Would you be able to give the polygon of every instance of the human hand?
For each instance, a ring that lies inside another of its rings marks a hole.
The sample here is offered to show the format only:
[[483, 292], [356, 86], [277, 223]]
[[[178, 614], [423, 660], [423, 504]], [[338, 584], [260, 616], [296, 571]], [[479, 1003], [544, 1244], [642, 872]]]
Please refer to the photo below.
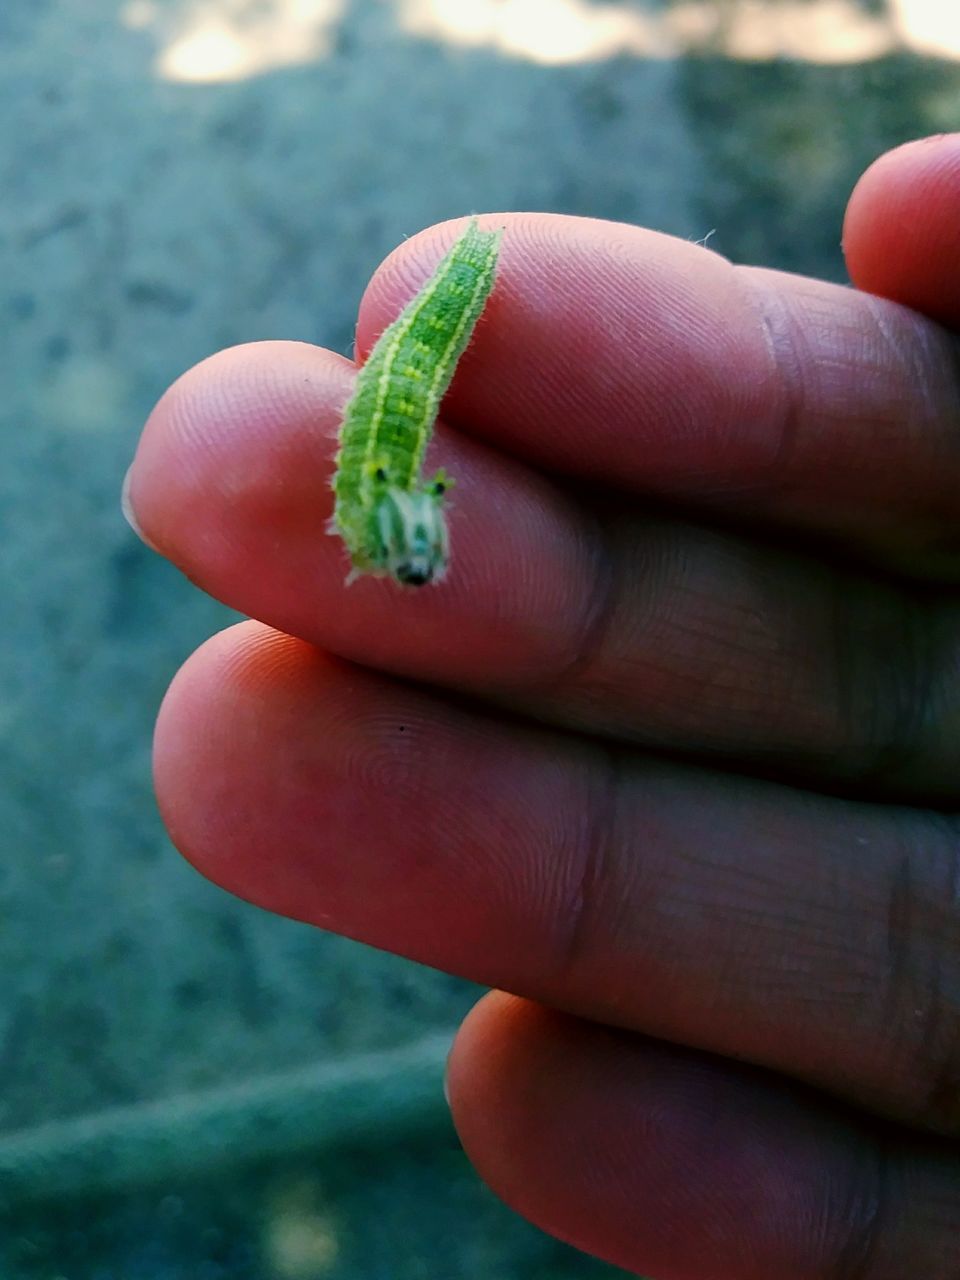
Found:
[[[342, 545], [325, 533], [338, 415], [354, 376], [351, 362], [306, 344], [266, 343], [225, 351], [187, 373], [153, 411], [130, 476], [130, 501], [146, 538], [208, 592], [258, 620], [229, 629], [203, 646], [176, 677], [159, 717], [154, 768], [161, 810], [175, 843], [206, 876], [259, 905], [497, 988], [467, 1018], [450, 1057], [450, 1102], [465, 1148], [481, 1174], [518, 1212], [581, 1249], [661, 1280], [958, 1280], [960, 1266], [960, 364], [954, 329], [960, 325], [960, 136], [901, 148], [867, 171], [847, 211], [846, 250], [855, 284], [895, 300], [772, 272], [732, 267], [708, 250], [628, 226], [546, 215], [507, 215], [499, 283], [447, 399], [434, 453], [458, 481], [451, 517], [452, 570], [440, 586], [410, 592], [371, 578], [345, 589]], [[362, 303], [358, 339], [363, 352], [433, 268], [458, 228], [447, 224], [405, 242], [377, 273]]]

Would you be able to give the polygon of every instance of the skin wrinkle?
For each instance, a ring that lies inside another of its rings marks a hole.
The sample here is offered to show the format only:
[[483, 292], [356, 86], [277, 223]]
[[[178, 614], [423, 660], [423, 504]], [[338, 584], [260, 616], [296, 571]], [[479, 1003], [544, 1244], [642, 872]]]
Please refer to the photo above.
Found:
[[[936, 919], [942, 912], [948, 933], [951, 925], [960, 933], [960, 843], [957, 819], [929, 814], [928, 828], [935, 845], [929, 853], [915, 827], [901, 835], [896, 860], [889, 875], [884, 935], [886, 960], [878, 969], [887, 975], [877, 1014], [880, 1025], [887, 1029], [891, 1077], [902, 1079], [902, 1096], [913, 1101], [907, 1109], [910, 1121], [935, 1133], [952, 1134], [960, 1132], [960, 1018], [950, 1010], [953, 1001], [944, 980], [942, 956], [950, 951], [950, 939], [940, 935]], [[943, 892], [937, 883], [940, 864], [943, 868]]]
[[581, 637], [574, 643], [572, 655], [549, 680], [536, 682], [541, 693], [560, 692], [581, 682], [603, 654], [616, 612], [618, 592], [616, 588], [623, 576], [616, 568], [614, 549], [605, 523], [597, 513], [584, 506], [581, 510], [584, 541], [589, 540], [592, 548], [592, 570], [589, 574], [591, 588], [585, 595], [582, 608], [582, 623], [577, 629]]
[[[855, 1183], [851, 1190], [852, 1206], [846, 1217], [850, 1227], [850, 1234], [837, 1253], [832, 1280], [884, 1280], [876, 1273], [874, 1265], [886, 1227], [891, 1199], [891, 1165], [893, 1157], [890, 1147], [879, 1134], [870, 1134], [862, 1145], [861, 1155], [864, 1172], [862, 1179], [862, 1190], [858, 1191]], [[858, 1213], [858, 1202], [864, 1209]]]
[[[872, 650], [880, 673], [875, 682], [882, 695], [875, 700], [874, 707], [883, 709], [887, 717], [886, 732], [877, 735], [873, 759], [866, 762], [863, 779], [868, 786], [880, 788], [890, 779], [909, 777], [924, 771], [924, 756], [929, 758], [933, 749], [933, 729], [936, 723], [934, 696], [939, 666], [933, 612], [918, 592], [902, 587], [899, 593], [891, 595], [892, 625], [896, 640], [895, 644], [877, 643]], [[847, 644], [853, 643], [854, 627], [847, 626]], [[852, 609], [848, 599], [848, 617], [852, 618]], [[923, 796], [917, 795], [914, 802], [922, 802]]]
[[585, 952], [589, 951], [598, 887], [604, 884], [611, 868], [616, 865], [613, 855], [623, 790], [623, 752], [598, 747], [598, 764], [601, 769], [601, 778], [591, 786], [586, 803], [582, 841], [583, 853], [580, 873], [568, 906], [569, 923], [560, 943], [557, 962], [551, 966], [551, 981], [557, 990], [562, 990], [569, 984], [575, 986]]
[[929, 1087], [918, 1111], [917, 1122], [938, 1133], [960, 1133], [960, 1014], [958, 1010], [959, 982], [957, 991], [950, 990], [950, 980], [957, 982], [960, 975], [944, 971], [945, 961], [960, 952], [960, 819], [955, 816], [939, 821], [940, 832], [945, 832], [943, 893], [934, 895], [935, 904], [945, 903], [946, 936], [927, 942], [928, 961], [919, 965], [920, 979], [913, 984], [917, 991], [926, 992], [926, 999], [920, 1003], [921, 1031], [915, 1051], [918, 1068], [929, 1077]]
[[[832, 638], [835, 741], [825, 741], [820, 755], [835, 767], [842, 766], [849, 782], [876, 788], [920, 760], [924, 728], [932, 719], [933, 658], [917, 657], [933, 648], [920, 607], [878, 584], [852, 578], [835, 581], [826, 599], [827, 633]], [[618, 603], [625, 589], [622, 580], [632, 563], [621, 548], [626, 536], [639, 536], [636, 529], [625, 529], [623, 537], [607, 537], [603, 574], [597, 573], [585, 616], [594, 620], [584, 628], [575, 656], [559, 674], [539, 686], [539, 692], [591, 692], [591, 670], [604, 665], [604, 649], [616, 623]], [[803, 679], [803, 663], [780, 661], [777, 647], [790, 631], [790, 618], [771, 636], [763, 624], [763, 616], [751, 607], [741, 628], [716, 630], [707, 637], [711, 654], [757, 656], [761, 671], [776, 662], [782, 711], [767, 721], [767, 733], [778, 749], [754, 749], [752, 764], [775, 769], [777, 757], [794, 750], [788, 735], [776, 734], [777, 723], [790, 728], [799, 701], [789, 690]], [[736, 708], [731, 698], [743, 685], [735, 675], [743, 664], [718, 662], [701, 673], [704, 691], [723, 691], [730, 711]], [[703, 641], [703, 625], [673, 620], [669, 629], [672, 635]], [[745, 712], [751, 712], [756, 681], [743, 689]], [[874, 664], [863, 663], [863, 652], [877, 653]], [[700, 701], [691, 691], [691, 705]]]
[[[892, 1073], [904, 1078], [906, 1094], [916, 1093], [914, 1067], [922, 1058], [927, 1047], [935, 1042], [936, 1025], [939, 1021], [939, 989], [925, 988], [922, 980], [928, 977], [929, 963], [918, 959], [923, 947], [917, 936], [918, 924], [917, 900], [919, 891], [915, 864], [917, 856], [915, 845], [904, 841], [890, 878], [886, 919], [886, 991], [882, 996], [878, 1013], [887, 1032]], [[917, 1117], [928, 1110], [926, 1102], [921, 1100], [916, 1107]], [[919, 1090], [929, 1099], [934, 1086]], [[918, 1006], [922, 991], [928, 993]]]
[[[636, 655], [643, 665], [633, 670], [636, 678], [651, 665], [664, 676], [670, 676], [670, 661], [657, 665], [657, 654], [644, 645], [652, 627], [675, 637], [692, 639], [695, 652], [719, 650], [723, 658], [701, 674], [705, 689], [719, 690], [727, 703], [741, 689], [743, 682], [736, 675], [735, 656], [755, 651], [750, 647], [759, 643], [761, 664], [776, 656], [776, 641], [760, 625], [764, 617], [751, 608], [744, 620], [751, 628], [751, 641], [744, 646], [742, 635], [733, 633], [725, 612], [721, 624], [705, 635], [703, 625], [682, 620], [695, 612], [698, 584], [674, 584], [665, 595], [664, 581], [672, 581], [684, 561], [685, 539], [676, 537], [680, 527], [642, 522], [626, 518], [608, 539], [614, 581], [607, 625], [596, 629], [593, 658], [567, 674], [567, 693], [593, 700], [617, 689], [603, 670], [605, 664], [622, 681], [630, 664], [631, 636], [636, 643]], [[693, 590], [694, 605], [686, 604], [679, 619], [662, 615], [665, 601], [678, 599], [677, 593]], [[650, 605], [623, 610], [625, 595], [636, 602], [642, 594]], [[644, 697], [645, 714], [656, 714], [652, 688]], [[753, 683], [743, 691], [745, 713], [751, 712]], [[702, 700], [693, 684], [685, 701], [693, 708]], [[728, 731], [720, 728], [720, 747], [727, 744]]]
[[840, 725], [846, 726], [838, 755], [850, 755], [848, 776], [863, 786], [880, 790], [885, 782], [908, 773], [924, 752], [923, 727], [927, 723], [934, 679], [930, 635], [932, 628], [919, 599], [909, 597], [905, 583], [893, 592], [874, 582], [837, 578], [833, 580], [831, 627], [836, 676], [835, 693]]
[[[780, 294], [751, 268], [737, 268], [732, 274], [742, 287], [741, 292], [756, 316], [759, 330], [768, 351], [780, 396], [781, 406], [773, 418], [779, 422], [778, 443], [770, 461], [768, 478], [757, 482], [757, 491], [765, 495], [786, 487], [791, 463], [796, 453], [806, 405], [797, 347], [798, 328], [791, 322], [789, 310]], [[738, 491], [738, 496], [749, 495], [749, 490]]]
[[[934, 421], [944, 420], [948, 428], [942, 432], [944, 468], [950, 469], [957, 464], [955, 455], [960, 454], [960, 341], [954, 334], [930, 321], [912, 326], [922, 348], [923, 356], [915, 360], [917, 376], [914, 380], [916, 386], [921, 388]], [[942, 534], [942, 521], [935, 510], [931, 513], [929, 533], [925, 533], [914, 555], [907, 560], [906, 570], [919, 576], [934, 579], [938, 576], [951, 581], [960, 581], [960, 537], [955, 533]], [[938, 411], [930, 381], [923, 373], [928, 367], [943, 370], [947, 404]]]
[[[870, 363], [878, 376], [888, 381], [893, 374], [897, 387], [923, 387], [922, 405], [915, 409], [911, 438], [936, 438], [944, 432], [934, 388], [942, 388], [941, 360], [934, 350], [938, 330], [932, 322], [917, 321], [905, 307], [864, 294], [851, 295], [863, 312], [824, 310], [827, 301], [808, 287], [806, 293], [788, 294], [761, 268], [741, 268], [747, 295], [752, 296], [782, 394], [781, 441], [770, 468], [772, 483], [762, 489], [761, 496], [768, 498], [788, 496], [797, 484], [788, 477], [791, 470], [806, 473], [810, 465], [806, 457], [817, 442], [803, 437], [802, 423], [817, 421], [816, 403], [828, 412], [829, 434], [841, 430], [845, 412], [841, 397], [824, 393], [827, 385], [846, 385], [851, 368], [864, 363], [866, 355], [876, 347], [883, 357], [875, 353]], [[822, 331], [815, 345], [816, 357], [804, 359], [799, 348], [801, 335], [819, 323]], [[874, 454], [864, 425], [858, 451], [861, 470], [872, 462]], [[800, 370], [807, 365], [820, 376], [813, 396], [808, 395]], [[882, 540], [887, 516], [874, 518], [876, 536]], [[839, 525], [829, 537], [842, 546], [843, 528]], [[960, 383], [951, 378], [947, 391], [960, 394]], [[891, 422], [877, 420], [887, 434], [892, 431]], [[804, 304], [799, 318], [790, 303]], [[864, 319], [870, 325], [866, 337], [863, 331]], [[856, 459], [843, 457], [844, 467]], [[870, 328], [878, 341], [869, 341]], [[857, 351], [850, 346], [857, 339]]]
[[[744, 579], [746, 593], [742, 599], [733, 596], [733, 612], [726, 608], [719, 619], [714, 619], [709, 593], [704, 594], [704, 609], [688, 608], [683, 612], [697, 621], [672, 624], [672, 632], [700, 641], [703, 677], [698, 688], [691, 688], [689, 703], [692, 725], [696, 720], [703, 697], [723, 689], [730, 711], [723, 717], [726, 733], [731, 736], [729, 712], [733, 712], [737, 732], [750, 733], [748, 727], [757, 714], [761, 697], [769, 728], [767, 749], [756, 753], [774, 766], [777, 757], [790, 752], [797, 737], [796, 724], [809, 709], [809, 699], [798, 699], [793, 690], [810, 679], [803, 652], [791, 652], [791, 661], [784, 661], [784, 653], [793, 651], [793, 623], [788, 602], [775, 598], [779, 586], [771, 582], [763, 561], [748, 548], [737, 549], [734, 543], [731, 563], [738, 577]], [[769, 711], [769, 673], [775, 673], [778, 692], [777, 711]], [[700, 586], [696, 583], [676, 588], [673, 595], [678, 599], [683, 591], [690, 592], [695, 605]], [[729, 548], [718, 541], [716, 545], [726, 561]], [[713, 625], [706, 629], [697, 619], [708, 618]], [[783, 623], [771, 620], [780, 611]], [[742, 550], [742, 560], [733, 558]], [[727, 745], [722, 741], [716, 744], [722, 749]]]
[[[913, 375], [910, 385], [918, 394], [923, 406], [923, 416], [933, 421], [939, 416], [932, 392], [925, 374], [927, 367], [933, 367], [931, 347], [931, 328], [929, 323], [916, 323], [916, 318], [908, 309], [899, 307], [894, 303], [866, 294], [865, 299], [869, 315], [887, 351], [890, 365], [903, 363], [905, 355]], [[910, 325], [912, 341], [905, 342], [898, 341], [891, 324], [893, 307], [897, 311], [899, 319]]]

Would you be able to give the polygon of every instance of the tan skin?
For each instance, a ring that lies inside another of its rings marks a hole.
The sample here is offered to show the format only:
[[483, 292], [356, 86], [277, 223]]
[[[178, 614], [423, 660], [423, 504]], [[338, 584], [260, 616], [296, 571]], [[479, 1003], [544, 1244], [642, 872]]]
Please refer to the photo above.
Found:
[[[304, 344], [268, 343], [225, 351], [187, 373], [150, 416], [131, 476], [131, 500], [146, 538], [207, 591], [254, 618], [204, 644], [177, 676], [160, 713], [154, 766], [161, 809], [175, 843], [206, 876], [259, 905], [497, 988], [468, 1016], [452, 1050], [449, 1087], [456, 1128], [480, 1175], [518, 1212], [578, 1247], [657, 1280], [958, 1280], [960, 1257], [960, 343], [960, 135], [917, 142], [881, 158], [855, 188], [843, 239], [855, 290], [731, 265], [706, 249], [630, 227], [546, 215], [507, 215], [500, 283], [451, 390], [432, 458], [455, 476], [451, 572], [441, 586], [407, 591], [369, 579], [345, 589], [342, 547], [325, 533], [334, 435], [354, 371], [350, 361]], [[460, 226], [448, 223], [406, 241], [375, 275], [360, 308], [362, 352], [428, 275]]]

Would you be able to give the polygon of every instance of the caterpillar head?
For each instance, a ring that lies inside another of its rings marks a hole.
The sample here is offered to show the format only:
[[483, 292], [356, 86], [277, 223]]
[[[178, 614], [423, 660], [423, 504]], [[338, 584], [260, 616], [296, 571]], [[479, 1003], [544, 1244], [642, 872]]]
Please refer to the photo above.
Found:
[[433, 481], [409, 491], [392, 486], [386, 487], [377, 497], [373, 511], [375, 536], [379, 545], [377, 560], [384, 570], [402, 584], [418, 586], [441, 579], [447, 567], [448, 547], [446, 524], [442, 508], [444, 494], [449, 483], [439, 474]]

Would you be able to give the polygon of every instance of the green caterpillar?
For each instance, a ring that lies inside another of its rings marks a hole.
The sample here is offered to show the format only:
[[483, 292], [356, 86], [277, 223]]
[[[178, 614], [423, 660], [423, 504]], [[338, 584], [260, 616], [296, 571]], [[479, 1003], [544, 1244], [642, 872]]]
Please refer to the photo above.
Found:
[[402, 584], [419, 586], [443, 578], [449, 560], [448, 537], [442, 502], [452, 482], [441, 470], [429, 481], [422, 478], [421, 467], [440, 404], [492, 290], [496, 273], [502, 231], [484, 232], [473, 218], [431, 277], [394, 322], [383, 332], [357, 376], [354, 392], [344, 409], [334, 481], [335, 505], [329, 528], [343, 539], [353, 565], [348, 582], [363, 574], [391, 577]]

